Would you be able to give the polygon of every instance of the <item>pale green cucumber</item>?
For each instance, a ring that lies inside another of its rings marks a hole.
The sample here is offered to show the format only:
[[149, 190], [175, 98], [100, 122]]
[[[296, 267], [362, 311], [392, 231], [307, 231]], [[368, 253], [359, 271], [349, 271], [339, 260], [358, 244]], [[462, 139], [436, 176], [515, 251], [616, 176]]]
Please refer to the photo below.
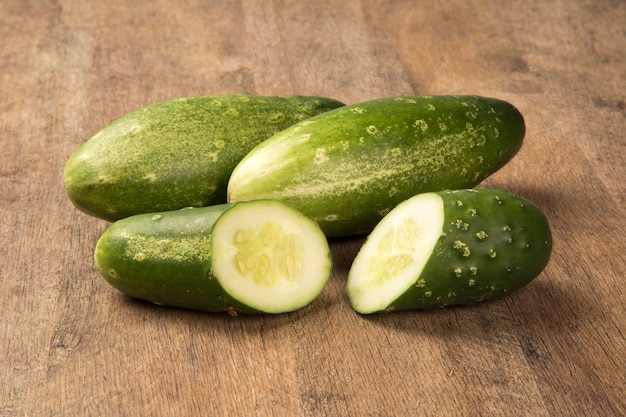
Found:
[[328, 242], [319, 227], [309, 218], [278, 201], [258, 201], [135, 215], [115, 222], [105, 231], [97, 243], [94, 256], [97, 267], [107, 282], [126, 295], [158, 304], [209, 312], [246, 313], [283, 313], [297, 310], [311, 303], [320, 293], [329, 279], [332, 263]]
[[174, 210], [190, 206], [196, 207], [225, 203], [227, 182], [233, 168], [253, 147], [273, 134], [295, 123], [343, 104], [329, 98], [294, 96], [288, 98], [239, 95], [183, 97], [136, 110], [111, 123], [82, 145], [67, 161], [64, 172], [64, 185], [70, 199], [78, 209], [93, 216], [112, 221], [140, 213]]
[[434, 96], [380, 99], [338, 108], [298, 123], [278, 133], [255, 147], [234, 169], [228, 185], [228, 201], [240, 201], [264, 198], [282, 200], [317, 221], [328, 236], [341, 236], [367, 233], [398, 203], [418, 193], [445, 189], [472, 188], [506, 164], [520, 150], [525, 132], [524, 118], [511, 103], [496, 99], [471, 96]]
[[537, 277], [547, 265], [551, 255], [552, 239], [549, 224], [541, 210], [530, 202], [503, 190], [477, 189], [447, 191], [419, 194], [398, 205], [375, 227], [357, 255], [350, 269], [346, 287], [350, 302], [355, 310], [364, 314], [469, 304], [496, 299], [524, 286]]

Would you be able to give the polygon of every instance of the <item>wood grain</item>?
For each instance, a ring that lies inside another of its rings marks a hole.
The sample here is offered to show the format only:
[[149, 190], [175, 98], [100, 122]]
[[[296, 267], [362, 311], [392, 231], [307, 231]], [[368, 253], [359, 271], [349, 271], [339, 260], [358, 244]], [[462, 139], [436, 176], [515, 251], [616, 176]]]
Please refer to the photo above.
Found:
[[[626, 3], [619, 0], [529, 0], [520, 2], [407, 0], [317, 1], [157, 1], [0, 0], [0, 139], [3, 152], [0, 162], [0, 281], [0, 416], [194, 416], [613, 416], [626, 415], [626, 316], [624, 210], [626, 83]], [[503, 299], [470, 307], [361, 317], [349, 307], [344, 289], [348, 269], [362, 239], [332, 241], [335, 269], [328, 286], [313, 304], [293, 314], [267, 317], [232, 317], [159, 307], [127, 298], [109, 287], [93, 267], [93, 246], [107, 224], [75, 211], [62, 189], [62, 169], [68, 157], [84, 141], [114, 119], [138, 107], [177, 97], [238, 92], [263, 95], [318, 94], [351, 103], [384, 96], [465, 93], [499, 97], [513, 102], [525, 115], [528, 131], [523, 149], [509, 165], [485, 181], [484, 186], [504, 188], [528, 198], [547, 213], [556, 240], [550, 265], [535, 282]]]

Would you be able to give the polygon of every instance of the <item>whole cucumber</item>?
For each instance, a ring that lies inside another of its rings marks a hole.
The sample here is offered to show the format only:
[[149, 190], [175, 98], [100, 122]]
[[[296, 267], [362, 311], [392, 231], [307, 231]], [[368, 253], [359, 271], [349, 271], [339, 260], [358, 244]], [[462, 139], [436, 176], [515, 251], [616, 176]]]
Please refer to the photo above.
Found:
[[172, 210], [190, 206], [196, 207], [225, 203], [228, 178], [236, 165], [253, 147], [273, 134], [295, 123], [342, 105], [339, 101], [321, 97], [292, 96], [288, 98], [239, 95], [205, 96], [175, 99], [136, 110], [111, 123], [82, 145], [67, 161], [64, 172], [64, 185], [70, 199], [78, 209], [96, 217], [112, 221], [136, 214]]
[[253, 149], [234, 169], [228, 185], [228, 201], [238, 201], [266, 198], [284, 201], [317, 221], [328, 236], [342, 236], [369, 233], [385, 214], [402, 201], [418, 193], [445, 189], [472, 188], [506, 164], [521, 148], [525, 132], [524, 118], [511, 103], [496, 99], [472, 96], [424, 96], [380, 99], [338, 108], [298, 123], [276, 134]]
[[540, 209], [527, 200], [503, 190], [476, 189], [445, 191], [419, 194], [398, 205], [374, 229], [355, 258], [348, 275], [347, 290], [350, 301], [355, 310], [363, 314], [470, 304], [498, 298], [526, 285], [538, 276], [546, 266], [550, 258], [552, 246], [551, 232], [547, 219]]
[[279, 202], [273, 201], [254, 201], [131, 216], [113, 223], [103, 234], [97, 243], [94, 255], [97, 268], [108, 283], [126, 295], [158, 304], [211, 312], [244, 313], [282, 313], [297, 310], [311, 303], [323, 289], [330, 275], [332, 264], [330, 251], [326, 238], [317, 225], [309, 218]]

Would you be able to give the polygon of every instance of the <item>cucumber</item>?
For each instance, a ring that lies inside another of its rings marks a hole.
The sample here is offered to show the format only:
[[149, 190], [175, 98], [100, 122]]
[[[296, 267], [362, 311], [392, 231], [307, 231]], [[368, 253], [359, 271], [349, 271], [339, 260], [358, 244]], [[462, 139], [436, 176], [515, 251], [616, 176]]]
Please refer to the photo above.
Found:
[[548, 221], [540, 209], [528, 201], [503, 190], [477, 189], [446, 191], [419, 194], [398, 205], [373, 230], [356, 256], [349, 272], [346, 287], [350, 303], [356, 311], [363, 314], [472, 304], [501, 297], [527, 284], [537, 277], [547, 265], [551, 254], [552, 240]]
[[328, 243], [323, 233], [311, 219], [278, 201], [258, 201], [135, 215], [115, 222], [106, 229], [97, 243], [94, 256], [97, 268], [108, 283], [126, 295], [158, 304], [203, 311], [252, 314], [259, 313], [277, 314], [297, 310], [311, 303], [321, 292], [330, 276], [332, 261]]
[[298, 123], [276, 134], [253, 149], [235, 168], [228, 184], [228, 201], [240, 201], [264, 198], [283, 201], [314, 219], [328, 236], [345, 236], [369, 233], [385, 214], [402, 201], [418, 193], [448, 189], [471, 188], [506, 164], [520, 150], [525, 132], [524, 118], [511, 103], [495, 99], [472, 96], [433, 96], [419, 97], [385, 98], [338, 108]]
[[275, 133], [299, 121], [343, 105], [338, 101], [321, 97], [292, 96], [288, 98], [239, 95], [183, 97], [136, 110], [111, 123], [82, 145], [67, 161], [64, 172], [64, 185], [69, 198], [78, 209], [95, 217], [113, 221], [136, 214], [173, 210], [191, 206], [196, 207], [225, 203], [227, 182], [233, 168], [254, 146]]

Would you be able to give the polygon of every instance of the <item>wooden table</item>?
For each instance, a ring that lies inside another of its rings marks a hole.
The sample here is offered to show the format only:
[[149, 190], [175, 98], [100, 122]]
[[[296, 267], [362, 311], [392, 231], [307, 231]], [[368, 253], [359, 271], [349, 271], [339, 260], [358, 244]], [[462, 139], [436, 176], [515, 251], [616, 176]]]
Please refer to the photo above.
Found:
[[[0, 416], [618, 416], [626, 414], [625, 160], [626, 150], [626, 2], [618, 0], [492, 1], [485, 0], [241, 1], [22, 1], [0, 0], [0, 162], [0, 281]], [[302, 311], [278, 316], [227, 316], [160, 307], [129, 299], [109, 286], [98, 274], [92, 259], [95, 242], [108, 224], [77, 211], [67, 199], [62, 184], [62, 169], [69, 155], [99, 129], [133, 109], [176, 97], [232, 93], [268, 95], [314, 94], [353, 103], [380, 97], [427, 94], [478, 94], [506, 99], [516, 105], [527, 119], [527, 136], [522, 150], [510, 164], [484, 182], [483, 186], [509, 189], [542, 207], [550, 221], [556, 243], [548, 268], [528, 286], [499, 300], [468, 307], [363, 317], [351, 310], [344, 291], [347, 270], [362, 240], [332, 241], [335, 271], [320, 297]]]

